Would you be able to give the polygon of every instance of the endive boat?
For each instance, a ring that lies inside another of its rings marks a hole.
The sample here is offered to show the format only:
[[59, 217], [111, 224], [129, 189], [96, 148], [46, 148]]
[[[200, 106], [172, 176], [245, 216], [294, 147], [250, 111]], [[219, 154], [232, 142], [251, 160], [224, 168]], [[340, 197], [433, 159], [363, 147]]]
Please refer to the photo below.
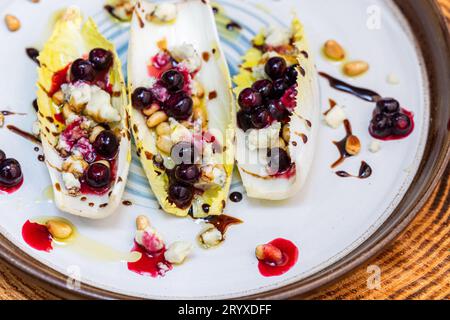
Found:
[[224, 56], [220, 46], [212, 9], [207, 0], [187, 0], [189, 1], [152, 3], [143, 1], [137, 3], [131, 25], [128, 64], [129, 86], [130, 99], [132, 103], [131, 126], [136, 142], [138, 153], [152, 189], [164, 211], [182, 217], [191, 214], [195, 217], [202, 217], [221, 214], [225, 205], [230, 187], [234, 161], [234, 107], [230, 76]]
[[114, 212], [121, 200], [127, 178], [131, 155], [126, 88], [121, 71], [121, 63], [112, 44], [100, 34], [93, 20], [89, 19], [84, 23], [79, 8], [69, 7], [56, 22], [53, 33], [39, 56], [40, 63], [37, 94], [38, 112], [42, 144], [53, 187], [55, 203], [60, 210], [76, 215], [96, 219], [105, 217]]
[[234, 79], [236, 86], [234, 90], [238, 100], [236, 139], [237, 143], [236, 156], [238, 167], [248, 197], [272, 200], [282, 200], [295, 195], [305, 183], [312, 163], [316, 144], [320, 105], [317, 78], [313, 56], [309, 48], [302, 24], [294, 17], [291, 27], [286, 29], [277, 27], [262, 31], [253, 40], [253, 47], [245, 54], [239, 73]]

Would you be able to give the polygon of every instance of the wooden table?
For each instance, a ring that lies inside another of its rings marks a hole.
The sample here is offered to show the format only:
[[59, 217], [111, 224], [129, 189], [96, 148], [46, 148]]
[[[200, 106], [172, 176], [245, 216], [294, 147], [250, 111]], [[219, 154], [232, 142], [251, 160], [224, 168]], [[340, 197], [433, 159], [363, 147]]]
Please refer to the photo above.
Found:
[[[444, 177], [425, 206], [405, 232], [381, 254], [365, 265], [348, 275], [340, 281], [313, 294], [308, 298], [315, 299], [450, 299], [450, 165], [446, 171]], [[58, 299], [59, 297], [29, 282], [25, 282], [11, 271], [4, 263], [0, 261], [0, 299]], [[375, 265], [381, 268], [381, 290], [367, 290], [367, 280], [370, 275], [367, 271], [368, 265]], [[450, 0], [438, 0], [446, 16], [450, 19]]]

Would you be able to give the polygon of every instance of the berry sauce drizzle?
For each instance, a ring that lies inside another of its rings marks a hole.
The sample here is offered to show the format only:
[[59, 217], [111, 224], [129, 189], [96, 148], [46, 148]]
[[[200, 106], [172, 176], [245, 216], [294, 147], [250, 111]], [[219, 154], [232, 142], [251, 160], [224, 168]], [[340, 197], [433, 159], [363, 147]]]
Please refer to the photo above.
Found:
[[167, 250], [164, 248], [159, 252], [153, 255], [151, 255], [141, 246], [134, 241], [134, 245], [131, 251], [141, 253], [141, 257], [138, 261], [134, 262], [128, 262], [127, 266], [129, 270], [138, 274], [145, 276], [156, 277], [160, 276], [164, 276], [166, 272], [170, 271], [173, 267], [169, 262], [165, 260], [164, 253]]
[[52, 237], [48, 230], [46, 226], [41, 224], [32, 222], [29, 220], [22, 226], [22, 236], [25, 242], [31, 247], [37, 250], [42, 251], [49, 252], [53, 250], [52, 243]]
[[279, 265], [274, 265], [259, 261], [258, 266], [259, 271], [262, 276], [266, 277], [279, 276], [286, 273], [296, 264], [299, 255], [299, 251], [296, 245], [290, 241], [282, 238], [278, 238], [268, 243], [278, 248], [282, 252], [284, 259], [283, 263]]

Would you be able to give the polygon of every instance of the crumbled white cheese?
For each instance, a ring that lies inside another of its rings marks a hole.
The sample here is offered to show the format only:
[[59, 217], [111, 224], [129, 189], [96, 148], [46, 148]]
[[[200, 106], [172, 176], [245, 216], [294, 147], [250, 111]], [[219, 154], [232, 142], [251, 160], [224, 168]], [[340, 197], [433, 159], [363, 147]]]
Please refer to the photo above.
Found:
[[291, 33], [289, 30], [283, 28], [277, 27], [273, 27], [271, 28], [265, 32], [265, 43], [270, 46], [275, 47], [286, 45], [290, 43]]
[[63, 172], [65, 173], [62, 173], [62, 178], [65, 186], [67, 190], [72, 191], [77, 191], [80, 189], [81, 185], [80, 181], [71, 173], [67, 172]]
[[265, 71], [265, 65], [263, 64], [261, 64], [256, 66], [252, 69], [253, 77], [257, 80], [267, 79], [268, 77]]
[[325, 116], [325, 121], [327, 125], [335, 129], [337, 129], [344, 121], [347, 118], [345, 113], [342, 107], [338, 105], [335, 105]]
[[40, 135], [40, 128], [39, 121], [35, 121], [34, 123], [33, 121], [32, 128], [32, 134], [37, 137]]
[[207, 248], [213, 247], [218, 245], [223, 240], [223, 236], [221, 232], [215, 227], [211, 227], [204, 231], [199, 237], [202, 244]]
[[171, 133], [171, 139], [174, 145], [181, 141], [190, 141], [192, 137], [192, 134], [189, 129], [188, 129], [173, 118], [169, 118], [170, 127]]
[[248, 131], [248, 141], [247, 139], [249, 149], [252, 151], [259, 149], [265, 149], [270, 147], [276, 145], [279, 140], [279, 136], [281, 128], [281, 123], [277, 122], [267, 128], [261, 129], [253, 129]]
[[71, 101], [76, 105], [82, 105], [86, 104], [90, 101], [91, 97], [91, 86], [86, 83], [82, 82], [78, 82], [74, 84], [63, 84], [61, 87], [62, 92], [64, 93], [65, 99], [67, 101]]
[[182, 45], [176, 46], [170, 49], [170, 52], [173, 58], [186, 67], [187, 70], [192, 73], [199, 69], [201, 65], [201, 59], [199, 55], [195, 49], [192, 44], [183, 43]]
[[156, 6], [154, 13], [154, 14], [156, 18], [163, 22], [169, 22], [175, 20], [177, 15], [177, 7], [175, 4], [171, 3], [161, 3]]
[[137, 230], [135, 236], [135, 241], [140, 245], [143, 247], [150, 253], [158, 252], [164, 248], [164, 243], [161, 236], [159, 235], [155, 229], [149, 226], [144, 230]]
[[373, 153], [376, 153], [380, 151], [381, 147], [381, 145], [379, 141], [377, 140], [372, 140], [369, 146], [369, 151]]
[[224, 169], [223, 168], [215, 167], [214, 168], [212, 172], [213, 176], [213, 183], [217, 185], [222, 187], [225, 185], [227, 177]]
[[187, 256], [191, 253], [192, 249], [192, 245], [188, 242], [182, 241], [179, 241], [172, 243], [164, 254], [165, 259], [169, 262], [173, 264], [179, 264], [183, 263]]
[[399, 78], [396, 74], [392, 73], [387, 76], [387, 82], [390, 84], [394, 85], [398, 85], [400, 83], [400, 79]]
[[84, 161], [82, 156], [74, 156], [72, 155], [63, 162], [62, 166], [62, 170], [65, 172], [71, 173], [72, 174], [76, 177], [78, 177], [82, 176], [88, 164]]
[[71, 151], [71, 147], [68, 143], [63, 135], [60, 135], [58, 143], [56, 149], [60, 151], [64, 151], [69, 152]]
[[92, 117], [95, 121], [100, 123], [105, 122], [113, 122], [120, 121], [121, 117], [119, 113], [116, 109], [112, 107], [111, 102], [111, 96], [105, 91], [101, 89], [97, 86], [91, 86], [91, 98], [86, 107], [84, 111], [88, 116]]

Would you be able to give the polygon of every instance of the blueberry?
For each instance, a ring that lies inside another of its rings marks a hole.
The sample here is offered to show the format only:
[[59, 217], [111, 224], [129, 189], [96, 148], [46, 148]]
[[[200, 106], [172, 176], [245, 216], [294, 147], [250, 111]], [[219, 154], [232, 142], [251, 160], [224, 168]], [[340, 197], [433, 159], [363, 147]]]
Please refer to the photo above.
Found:
[[178, 165], [175, 169], [175, 178], [179, 180], [186, 183], [193, 184], [198, 181], [198, 180], [200, 176], [200, 172], [199, 168], [195, 165], [193, 164], [189, 165], [181, 164], [182, 165]]
[[259, 107], [262, 103], [262, 98], [259, 92], [258, 92], [251, 88], [246, 88], [239, 94], [238, 101], [239, 105], [241, 109], [247, 112], [254, 108]]
[[275, 80], [273, 84], [273, 92], [272, 97], [275, 99], [280, 99], [284, 94], [289, 87], [289, 85], [285, 79], [284, 78], [280, 78], [280, 79]]
[[95, 70], [99, 71], [108, 70], [113, 64], [113, 55], [110, 51], [100, 48], [94, 48], [96, 49], [91, 50], [89, 54], [89, 60]]
[[270, 80], [264, 79], [255, 82], [252, 87], [252, 89], [259, 93], [263, 99], [267, 99], [271, 97], [272, 96], [273, 86], [272, 82]]
[[194, 195], [192, 187], [181, 183], [174, 183], [169, 186], [168, 195], [168, 197], [169, 201], [176, 205], [179, 208], [186, 209], [191, 203]]
[[162, 75], [161, 79], [165, 86], [168, 90], [173, 92], [178, 91], [183, 89], [184, 85], [184, 78], [183, 76], [179, 71], [175, 70], [170, 70], [166, 72]]
[[138, 87], [140, 88], [135, 89], [132, 95], [132, 103], [133, 107], [139, 110], [145, 109], [146, 108], [151, 105], [154, 99], [152, 92], [148, 89], [142, 87]]
[[95, 75], [95, 70], [91, 62], [82, 59], [78, 59], [73, 62], [71, 66], [70, 73], [71, 80], [72, 82], [81, 81], [91, 82], [95, 79], [96, 73]]
[[280, 78], [284, 76], [286, 72], [287, 66], [285, 59], [280, 57], [271, 57], [267, 62], [265, 66], [265, 71], [268, 76], [273, 80], [279, 79]]
[[400, 105], [398, 101], [392, 98], [383, 98], [377, 102], [376, 107], [375, 113], [378, 114], [378, 113], [382, 113], [386, 115], [392, 115], [400, 111]]
[[261, 107], [254, 110], [253, 111], [251, 115], [251, 122], [253, 127], [257, 129], [267, 128], [270, 124], [270, 115], [269, 111], [265, 108]]
[[237, 123], [239, 128], [241, 129], [245, 132], [250, 129], [251, 129], [253, 125], [252, 126], [251, 116], [250, 114], [245, 112], [242, 110], [240, 110], [237, 114]]
[[287, 82], [289, 86], [295, 85], [297, 82], [298, 74], [298, 70], [297, 72], [298, 65], [293, 65], [289, 67], [288, 67], [286, 72], [285, 79]]
[[406, 115], [401, 113], [398, 113], [394, 115], [393, 120], [393, 133], [396, 135], [402, 136], [406, 135], [411, 131], [412, 125], [411, 119]]
[[170, 98], [165, 102], [165, 110], [169, 117], [173, 117], [177, 120], [186, 120], [192, 115], [193, 107], [193, 102], [192, 98], [185, 93], [180, 91], [168, 97]]
[[0, 186], [7, 187], [13, 187], [17, 185], [22, 181], [23, 177], [21, 167], [18, 161], [14, 159], [9, 158], [4, 160], [0, 162]]
[[111, 159], [114, 158], [118, 151], [119, 147], [119, 141], [116, 136], [112, 131], [108, 130], [103, 130], [105, 131], [100, 132], [94, 142], [93, 146], [97, 154], [107, 159]]
[[381, 138], [385, 138], [392, 134], [392, 123], [391, 119], [387, 115], [380, 113], [373, 118], [370, 125], [370, 132], [377, 137]]
[[100, 162], [97, 162], [90, 165], [86, 173], [86, 181], [89, 186], [96, 189], [101, 188], [103, 188], [109, 185], [111, 177], [111, 172], [110, 168], [106, 165]]
[[273, 149], [269, 149], [267, 155], [269, 159], [269, 168], [270, 170], [273, 174], [278, 173], [282, 173], [288, 170], [291, 166], [291, 159], [287, 152], [284, 149], [280, 148], [271, 148]]

